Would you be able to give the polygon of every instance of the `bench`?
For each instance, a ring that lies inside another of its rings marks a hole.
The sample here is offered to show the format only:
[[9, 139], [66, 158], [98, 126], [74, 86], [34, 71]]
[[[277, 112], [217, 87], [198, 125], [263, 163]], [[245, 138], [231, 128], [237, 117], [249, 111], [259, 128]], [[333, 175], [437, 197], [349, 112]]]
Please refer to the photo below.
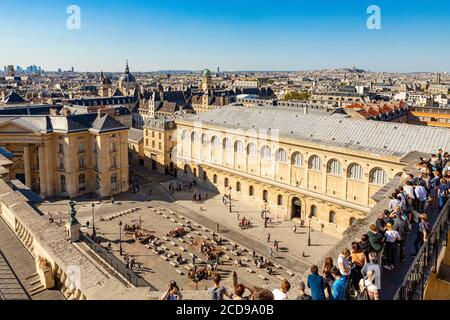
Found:
[[184, 247], [180, 247], [179, 249], [184, 252], [187, 251]]
[[286, 279], [282, 276], [280, 275], [277, 275], [277, 280], [278, 278], [281, 282], [282, 281]]
[[286, 273], [291, 276], [294, 276], [295, 274], [295, 273], [289, 270], [286, 270]]
[[191, 270], [191, 267], [189, 265], [185, 265], [184, 268], [189, 271]]
[[163, 236], [162, 239], [166, 241], [170, 240], [166, 237], [164, 236]]
[[259, 274], [258, 277], [263, 280], [268, 280], [268, 279], [265, 275], [261, 274]]
[[250, 273], [254, 273], [254, 271], [250, 268], [246, 268], [246, 271]]
[[176, 270], [177, 274], [182, 275], [184, 275], [183, 271], [182, 271], [178, 269]]
[[170, 261], [170, 265], [172, 265], [174, 267], [178, 267], [179, 266], [178, 263], [174, 262], [175, 261]]
[[170, 242], [173, 246], [177, 246], [177, 245], [174, 241], [170, 241]]
[[170, 219], [171, 221], [175, 223], [177, 223], [177, 221], [175, 219], [171, 218]]

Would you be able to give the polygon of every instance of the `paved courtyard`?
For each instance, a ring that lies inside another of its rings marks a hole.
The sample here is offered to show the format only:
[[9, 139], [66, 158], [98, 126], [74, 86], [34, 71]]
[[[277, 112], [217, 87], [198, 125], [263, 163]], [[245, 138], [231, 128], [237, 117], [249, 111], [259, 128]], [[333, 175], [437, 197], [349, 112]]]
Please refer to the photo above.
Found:
[[[195, 290], [197, 285], [187, 277], [189, 269], [193, 268], [191, 255], [195, 254], [198, 258], [196, 264], [198, 268], [205, 266], [205, 256], [199, 252], [199, 244], [203, 241], [212, 242], [212, 231], [224, 239], [222, 246], [215, 246], [223, 254], [219, 271], [225, 280], [225, 285], [232, 285], [232, 271], [236, 271], [239, 281], [245, 284], [271, 288], [278, 287], [281, 279], [295, 280], [324, 255], [338, 239], [327, 234], [312, 230], [311, 235], [311, 246], [307, 246], [309, 228], [297, 226], [297, 230], [294, 234], [294, 223], [274, 217], [272, 223], [265, 229], [261, 215], [262, 208], [238, 201], [232, 201], [232, 212], [223, 204], [221, 195], [209, 195], [209, 199], [195, 205], [192, 201], [193, 192], [206, 192], [197, 188], [190, 191], [170, 193], [167, 188], [169, 181], [159, 183], [150, 181], [151, 187], [142, 188], [138, 194], [128, 193], [115, 197], [114, 204], [109, 201], [100, 202], [96, 199], [85, 198], [77, 199], [77, 217], [83, 226], [83, 231], [90, 233], [92, 229], [92, 200], [95, 204], [95, 224], [97, 235], [105, 246], [111, 242], [112, 252], [119, 257], [119, 221], [131, 225], [141, 220], [141, 228], [160, 239], [160, 255], [133, 239], [131, 234], [126, 235], [122, 231], [122, 246], [123, 252], [133, 256], [137, 263], [141, 265], [141, 271], [135, 270], [157, 289], [164, 290], [170, 280], [174, 280], [185, 290]], [[67, 217], [67, 200], [41, 204], [39, 208], [43, 213], [51, 215], [55, 221], [65, 221]], [[274, 275], [269, 275], [265, 269], [258, 269], [253, 262], [252, 255], [253, 249], [259, 256], [263, 255], [274, 263]], [[184, 224], [190, 221], [194, 229], [178, 240], [167, 236], [168, 231]], [[243, 266], [239, 266], [233, 263], [237, 258], [231, 251], [233, 244], [238, 245]], [[238, 226], [238, 217], [250, 219], [252, 223], [251, 228], [243, 230]], [[273, 240], [279, 241], [279, 251], [273, 253], [273, 257], [269, 257], [268, 252], [270, 246], [273, 250]], [[211, 280], [203, 280], [198, 285], [199, 290], [211, 285]], [[186, 263], [178, 265], [175, 261], [175, 254], [181, 254]], [[267, 242], [267, 233], [271, 233], [271, 242]], [[219, 231], [215, 230], [219, 223]], [[88, 221], [90, 226], [86, 227]]]

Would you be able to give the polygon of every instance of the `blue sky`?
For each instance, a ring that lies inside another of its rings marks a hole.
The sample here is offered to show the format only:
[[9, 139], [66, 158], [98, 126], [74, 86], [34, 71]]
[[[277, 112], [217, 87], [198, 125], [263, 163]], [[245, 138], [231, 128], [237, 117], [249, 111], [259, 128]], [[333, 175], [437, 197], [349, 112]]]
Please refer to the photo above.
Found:
[[[124, 69], [124, 60], [128, 59], [132, 71], [150, 71], [164, 69], [199, 69], [206, 68], [228, 70], [302, 70], [356, 66], [376, 71], [450, 71], [450, 0], [421, 1], [411, 0], [266, 0], [230, 0], [221, 2], [212, 0], [111, 0], [107, 1], [83, 0], [0, 0], [0, 36], [2, 43], [0, 50], [0, 65], [12, 64], [21, 65], [37, 64], [48, 70], [67, 69], [72, 66], [81, 71], [118, 71]], [[382, 30], [370, 30], [366, 27], [367, 9], [373, 3], [381, 8]], [[70, 30], [66, 29], [67, 7], [74, 4], [81, 8], [81, 30]]]

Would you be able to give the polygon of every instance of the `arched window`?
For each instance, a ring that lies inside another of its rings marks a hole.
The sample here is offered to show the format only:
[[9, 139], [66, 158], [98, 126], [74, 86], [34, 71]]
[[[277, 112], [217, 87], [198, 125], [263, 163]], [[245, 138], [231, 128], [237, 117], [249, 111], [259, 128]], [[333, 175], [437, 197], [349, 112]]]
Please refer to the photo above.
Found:
[[329, 161], [327, 169], [327, 172], [334, 175], [342, 175], [342, 167], [341, 163], [337, 160], [335, 159], [333, 159]]
[[291, 164], [299, 167], [303, 165], [303, 155], [301, 154], [302, 153], [296, 152], [292, 155], [291, 160]]
[[220, 149], [220, 142], [218, 137], [217, 136], [213, 136], [211, 142], [214, 148], [219, 149]]
[[277, 198], [277, 205], [279, 205], [279, 206], [283, 205], [283, 197], [282, 195], [278, 195]]
[[188, 141], [189, 139], [189, 134], [187, 130], [183, 130], [182, 132], [182, 136], [181, 137], [182, 141]]
[[205, 171], [202, 172], [203, 178], [203, 180], [207, 180], [207, 172]]
[[249, 143], [247, 147], [247, 154], [252, 157], [255, 157], [256, 155], [256, 145], [253, 143]]
[[232, 144], [230, 139], [228, 138], [224, 138], [223, 141], [223, 149], [229, 151], [233, 150], [232, 149]]
[[193, 176], [196, 177], [197, 177], [197, 168], [193, 168]]
[[61, 192], [64, 193], [66, 192], [66, 179], [64, 175], [61, 175], [60, 178], [60, 182]]
[[217, 176], [215, 173], [213, 176], [213, 183], [216, 184], [217, 184]]
[[348, 169], [348, 173], [347, 174], [349, 179], [361, 181], [363, 180], [363, 169], [361, 165], [354, 163], [355, 164], [351, 164]]
[[209, 143], [209, 139], [207, 134], [202, 134], [202, 144], [204, 145], [208, 145]]
[[236, 191], [240, 192], [241, 190], [241, 184], [238, 180], [238, 182], [236, 182]]
[[189, 165], [186, 164], [184, 167], [184, 174], [187, 174], [188, 173]]
[[263, 201], [268, 201], [268, 192], [267, 190], [263, 190], [263, 192], [262, 197]]
[[315, 218], [317, 218], [317, 207], [314, 205], [312, 205], [310, 209], [310, 217]]
[[191, 140], [194, 143], [200, 143], [200, 136], [198, 132], [194, 131], [193, 133], [192, 131]]
[[251, 186], [249, 188], [249, 196], [254, 196], [254, 188], [255, 187]]
[[242, 142], [238, 140], [237, 142], [236, 140], [234, 147], [234, 151], [238, 153], [244, 153], [244, 146]]
[[329, 214], [329, 222], [333, 224], [336, 224], [337, 223], [336, 212], [334, 211], [330, 211]]
[[261, 158], [264, 159], [270, 159], [271, 157], [271, 149], [267, 146], [266, 145], [261, 148]]
[[277, 150], [275, 156], [275, 160], [278, 162], [286, 162], [287, 160], [287, 154], [285, 150], [280, 148], [280, 149]]
[[227, 188], [229, 187], [229, 180], [230, 179], [226, 178], [224, 180], [224, 187]]
[[309, 160], [309, 169], [316, 171], [321, 171], [322, 169], [322, 165], [321, 158], [317, 157], [319, 156], [313, 155]]
[[380, 185], [385, 185], [387, 182], [387, 177], [386, 173], [383, 169], [379, 168], [376, 168], [371, 171], [369, 182], [373, 184]]

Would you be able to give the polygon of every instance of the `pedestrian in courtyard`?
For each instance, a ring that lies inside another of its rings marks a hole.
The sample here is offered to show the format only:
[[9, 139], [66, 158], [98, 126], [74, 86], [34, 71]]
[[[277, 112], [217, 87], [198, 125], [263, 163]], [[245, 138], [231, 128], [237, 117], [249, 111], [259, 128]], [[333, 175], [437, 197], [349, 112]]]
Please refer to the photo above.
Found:
[[276, 252], [278, 252], [279, 246], [279, 244], [277, 240], [274, 240], [274, 248]]
[[294, 230], [293, 228], [294, 233], [295, 235], [297, 231], [297, 227], [295, 224], [294, 226]]
[[269, 232], [267, 235], [267, 242], [270, 242], [270, 238], [271, 236]]
[[325, 226], [322, 222], [321, 224], [321, 231], [323, 234], [324, 226]]
[[273, 251], [271, 247], [270, 249], [269, 247], [268, 252], [269, 257], [273, 258]]
[[219, 231], [219, 223], [216, 223], [216, 229], [218, 233]]
[[252, 254], [252, 258], [255, 259], [256, 253], [253, 249]]
[[192, 264], [195, 265], [196, 259], [197, 257], [194, 255], [192, 255]]

